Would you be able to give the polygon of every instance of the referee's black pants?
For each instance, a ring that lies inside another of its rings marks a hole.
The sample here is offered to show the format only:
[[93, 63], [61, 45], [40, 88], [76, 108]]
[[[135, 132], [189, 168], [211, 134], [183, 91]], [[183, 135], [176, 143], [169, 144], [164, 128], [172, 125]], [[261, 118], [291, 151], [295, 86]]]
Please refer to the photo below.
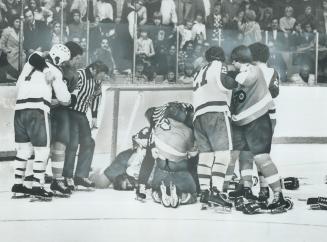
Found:
[[90, 170], [94, 152], [95, 144], [94, 140], [92, 139], [90, 125], [85, 113], [75, 111], [69, 111], [70, 125], [70, 141], [66, 148], [65, 161], [63, 171], [63, 176], [69, 178], [74, 177], [75, 158], [78, 147], [80, 145], [78, 157], [76, 166], [75, 177], [87, 178], [89, 175]]

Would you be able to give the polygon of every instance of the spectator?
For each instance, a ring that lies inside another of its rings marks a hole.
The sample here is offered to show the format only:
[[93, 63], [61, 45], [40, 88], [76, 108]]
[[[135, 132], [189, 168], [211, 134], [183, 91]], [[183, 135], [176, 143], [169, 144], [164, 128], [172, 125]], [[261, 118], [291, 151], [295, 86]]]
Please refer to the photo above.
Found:
[[184, 69], [184, 75], [181, 76], [178, 81], [179, 84], [192, 84], [194, 79], [193, 76], [194, 69], [193, 64], [189, 63], [186, 63]]
[[[167, 60], [167, 64], [168, 64], [167, 68], [168, 68], [167, 70], [168, 72], [168, 69], [172, 69], [176, 68], [177, 62], [176, 63], [176, 58], [177, 52], [176, 47], [175, 45], [171, 45], [168, 51]], [[179, 63], [184, 62], [182, 61], [184, 60], [179, 58]]]
[[12, 68], [10, 68], [14, 71], [10, 72], [13, 78], [18, 78], [18, 74], [20, 57], [23, 59], [21, 59], [22, 63], [25, 63], [25, 56], [26, 58], [24, 51], [20, 56], [19, 49], [19, 40], [20, 22], [20, 18], [17, 14], [17, 16], [13, 16], [9, 23], [9, 27], [5, 28], [1, 36], [0, 43], [0, 49], [2, 49], [2, 52], [6, 54], [8, 63]]
[[111, 49], [109, 45], [109, 40], [106, 38], [102, 38], [100, 48], [96, 49], [95, 53], [94, 54], [93, 62], [99, 60], [101, 61], [108, 66], [110, 76], [113, 76], [115, 68], [115, 61], [114, 61]]
[[289, 36], [288, 35], [288, 33], [290, 33], [293, 28], [296, 21], [296, 20], [293, 16], [294, 11], [293, 7], [289, 6], [288, 5], [285, 9], [285, 15], [281, 18], [280, 19], [280, 29], [285, 33], [285, 37]]
[[325, 35], [327, 34], [327, 0], [323, 0], [322, 3], [321, 8], [319, 8], [317, 9], [315, 22], [316, 22], [316, 30]]
[[187, 41], [192, 40], [193, 33], [192, 32], [193, 22], [190, 20], [186, 20], [186, 21], [185, 25], [182, 25], [178, 26], [178, 33], [179, 33], [181, 37], [180, 44], [180, 48], [182, 49]]
[[141, 30], [140, 37], [137, 41], [136, 48], [136, 54], [139, 55], [145, 55], [147, 59], [155, 55], [154, 47], [153, 46], [153, 42], [148, 36], [148, 35], [147, 31], [143, 30]]
[[[0, 4], [0, 16], [2, 16], [2, 22], [3, 20], [6, 24], [7, 26], [7, 22], [5, 21], [9, 20], [9, 21], [14, 17], [12, 16], [20, 15], [21, 11], [21, 7], [18, 1], [16, 0], [2, 0]], [[1, 19], [0, 21], [0, 26], [1, 24]], [[0, 28], [1, 30], [1, 25]], [[4, 27], [6, 27], [5, 25]]]
[[138, 24], [141, 25], [145, 25], [147, 22], [147, 9], [144, 5], [144, 1], [142, 0], [138, 0], [137, 2], [136, 0], [135, 6], [137, 11], [138, 19]]
[[176, 2], [177, 15], [178, 23], [178, 24], [182, 24], [185, 19], [192, 19], [191, 13], [192, 7], [192, 3], [193, 5], [194, 0], [179, 0], [174, 2]]
[[293, 74], [290, 78], [290, 81], [293, 83], [305, 85], [313, 85], [315, 82], [315, 75], [313, 74], [312, 73], [310, 68], [309, 65], [305, 64], [300, 67], [299, 73], [297, 73]]
[[248, 45], [253, 43], [256, 42], [260, 42], [262, 39], [260, 25], [255, 21], [256, 17], [256, 13], [252, 10], [249, 10], [245, 12], [245, 15], [246, 23], [241, 25], [241, 30], [243, 34], [243, 38], [244, 44]]
[[51, 41], [51, 34], [48, 28], [44, 22], [36, 20], [35, 21], [33, 12], [29, 9], [25, 9], [24, 12], [25, 21], [24, 28], [24, 38], [23, 47], [26, 52], [28, 56], [35, 51], [47, 51], [50, 49]]
[[203, 17], [205, 22], [206, 22], [208, 17], [212, 11], [213, 6], [216, 1], [214, 0], [194, 0], [192, 6], [192, 18], [194, 19], [197, 14], [201, 14]]
[[202, 43], [207, 39], [206, 34], [206, 27], [203, 22], [203, 17], [201, 14], [197, 14], [195, 19], [194, 24], [192, 28], [192, 38], [196, 44], [197, 43], [199, 42]]
[[73, 40], [74, 38], [78, 38], [81, 40], [83, 36], [84, 36], [86, 32], [86, 28], [85, 24], [81, 21], [81, 18], [80, 13], [78, 9], [74, 9], [71, 13], [73, 21], [68, 25], [68, 38], [69, 40]]
[[273, 9], [271, 8], [265, 8], [263, 12], [262, 18], [261, 18], [259, 22], [261, 30], [267, 31], [271, 31], [272, 27], [271, 24], [272, 26], [273, 13]]
[[214, 5], [213, 12], [208, 16], [207, 23], [208, 31], [210, 31], [211, 32], [210, 37], [211, 40], [216, 41], [217, 41], [223, 37], [222, 34], [223, 28], [226, 23], [227, 25], [227, 20], [226, 22], [227, 17], [224, 12], [221, 4], [219, 2]]
[[[153, 66], [155, 71], [158, 75], [162, 76], [166, 74], [168, 69], [168, 57], [166, 45], [159, 45], [156, 50], [156, 54], [153, 59]], [[176, 53], [175, 55], [175, 64], [176, 62]]]
[[277, 18], [273, 18], [272, 20], [271, 27], [271, 31], [268, 32], [267, 36], [265, 36], [265, 41], [270, 48], [274, 47], [277, 51], [284, 50], [286, 50], [288, 46], [286, 42], [286, 40], [285, 36], [281, 31], [279, 27], [279, 23]]
[[312, 11], [312, 7], [309, 5], [307, 5], [304, 10], [304, 13], [300, 15], [297, 19], [297, 21], [303, 25], [303, 26], [307, 24], [311, 24], [313, 27], [315, 23], [315, 18]]
[[52, 22], [53, 18], [53, 14], [51, 10], [41, 6], [41, 4], [40, 0], [28, 0], [27, 3], [28, 8], [32, 11], [33, 11], [35, 20], [40, 21], [44, 21], [47, 25]]
[[62, 38], [61, 40], [61, 24], [59, 22], [55, 22], [54, 24], [53, 22], [52, 32], [52, 36], [51, 43], [52, 47], [54, 44], [64, 43], [67, 42], [67, 37], [64, 30]]
[[238, 12], [239, 12], [240, 4], [241, 1], [231, 0], [225, 0], [223, 1], [222, 2], [222, 8], [228, 15], [230, 20], [237, 16]]
[[139, 84], [148, 82], [148, 79], [146, 75], [145, 74], [145, 63], [142, 61], [137, 61], [136, 64], [135, 70], [135, 74], [133, 83], [135, 84]]
[[176, 84], [176, 78], [175, 71], [173, 70], [169, 70], [164, 81], [162, 82], [165, 84]]
[[76, 9], [80, 11], [79, 12], [81, 17], [82, 22], [87, 20], [87, 8], [88, 2], [93, 4], [89, 4], [89, 20], [93, 23], [96, 15], [97, 4], [97, 0], [73, 0], [71, 6], [70, 12], [71, 10], [71, 12]]
[[303, 36], [303, 32], [301, 23], [297, 22], [294, 25], [293, 30], [290, 35], [289, 40], [290, 47], [292, 51], [295, 51], [297, 47], [298, 46], [302, 44]]
[[8, 11], [6, 7], [6, 5], [1, 2], [0, 3], [0, 37], [2, 32], [2, 31], [7, 25], [6, 12]]
[[176, 26], [177, 25], [177, 21], [176, 6], [174, 1], [172, 0], [162, 0], [160, 10], [160, 12], [162, 16], [162, 24], [165, 25], [172, 25]]
[[54, 5], [53, 6], [50, 10], [52, 11], [53, 17], [53, 21], [61, 23], [61, 16], [62, 12], [61, 10], [63, 7], [63, 21], [65, 24], [69, 24], [68, 23], [70, 12], [67, 0], [56, 0]]
[[97, 0], [97, 6], [96, 4], [97, 10], [97, 16], [99, 17], [99, 21], [102, 22], [113, 22], [114, 20], [113, 8], [112, 5], [104, 0]]
[[146, 0], [144, 4], [144, 6], [145, 6], [147, 10], [147, 14], [149, 19], [148, 18], [148, 22], [153, 22], [154, 18], [153, 20], [154, 14], [155, 12], [159, 12], [160, 14], [161, 0]]

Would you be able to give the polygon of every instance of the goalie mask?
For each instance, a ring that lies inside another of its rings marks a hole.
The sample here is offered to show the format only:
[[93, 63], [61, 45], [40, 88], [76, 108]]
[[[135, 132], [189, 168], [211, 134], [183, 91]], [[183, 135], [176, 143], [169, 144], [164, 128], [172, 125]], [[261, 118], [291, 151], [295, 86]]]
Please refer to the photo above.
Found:
[[70, 59], [71, 55], [69, 49], [65, 45], [61, 44], [57, 44], [53, 46], [50, 51], [49, 54], [52, 60], [55, 65], [60, 66], [63, 62], [71, 60]]

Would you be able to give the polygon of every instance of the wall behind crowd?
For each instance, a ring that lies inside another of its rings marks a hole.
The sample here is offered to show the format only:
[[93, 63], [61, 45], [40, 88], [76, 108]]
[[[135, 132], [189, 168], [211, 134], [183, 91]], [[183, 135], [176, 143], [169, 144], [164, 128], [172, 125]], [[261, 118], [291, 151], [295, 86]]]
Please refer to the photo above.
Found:
[[327, 0], [193, 0], [42, 0], [0, 0], [0, 82], [15, 82], [22, 65], [33, 51], [47, 52], [53, 44], [62, 43], [71, 40], [80, 44], [85, 51], [82, 66], [99, 59], [106, 63], [110, 70], [110, 82], [119, 83], [166, 83], [191, 84], [193, 73], [206, 64], [203, 54], [210, 45], [222, 46], [228, 59], [229, 54], [234, 47], [241, 44], [247, 45], [259, 41], [269, 45], [271, 54], [268, 64], [277, 69], [282, 81], [307, 85], [327, 82], [327, 68], [325, 64], [327, 49], [326, 29], [327, 23]]

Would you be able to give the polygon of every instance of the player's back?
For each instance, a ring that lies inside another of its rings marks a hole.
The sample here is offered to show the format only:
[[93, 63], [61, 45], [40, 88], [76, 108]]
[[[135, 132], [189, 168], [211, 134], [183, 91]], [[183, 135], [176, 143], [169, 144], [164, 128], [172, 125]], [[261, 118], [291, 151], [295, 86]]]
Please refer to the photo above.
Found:
[[222, 62], [216, 60], [212, 62], [201, 68], [199, 72], [195, 74], [194, 78], [193, 87], [193, 104], [195, 111], [194, 118], [205, 113], [210, 112], [229, 112], [230, 96], [231, 91], [227, 90], [223, 85], [221, 81], [221, 74], [226, 70], [223, 66]]

